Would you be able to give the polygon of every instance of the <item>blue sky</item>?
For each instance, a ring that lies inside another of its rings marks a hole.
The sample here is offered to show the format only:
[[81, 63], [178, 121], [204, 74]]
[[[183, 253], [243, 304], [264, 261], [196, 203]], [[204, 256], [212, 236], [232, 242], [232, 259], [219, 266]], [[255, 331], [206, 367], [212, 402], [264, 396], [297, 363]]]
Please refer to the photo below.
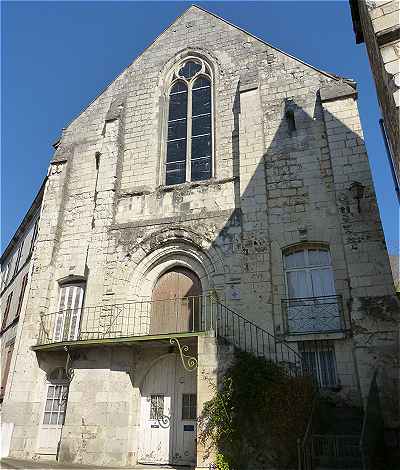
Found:
[[[58, 137], [62, 128], [92, 100], [181, 13], [189, 6], [188, 2], [88, 2], [2, 2], [1, 99], [1, 210], [2, 249], [6, 246], [30, 205], [45, 175], [53, 150], [51, 145]], [[391, 253], [397, 253], [399, 241], [399, 216], [397, 203], [378, 122], [380, 115], [365, 46], [355, 44], [348, 2], [247, 2], [231, 1], [227, 2], [197, 2], [203, 7], [250, 32], [277, 47], [321, 69], [354, 79], [358, 82], [360, 112], [387, 243]]]

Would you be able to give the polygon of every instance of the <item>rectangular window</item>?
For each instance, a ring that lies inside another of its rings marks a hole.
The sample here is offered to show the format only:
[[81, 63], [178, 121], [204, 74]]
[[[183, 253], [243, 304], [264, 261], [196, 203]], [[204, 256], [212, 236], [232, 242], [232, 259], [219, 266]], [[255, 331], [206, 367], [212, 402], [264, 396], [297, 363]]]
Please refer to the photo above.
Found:
[[62, 425], [64, 422], [67, 399], [68, 392], [68, 388], [67, 384], [49, 384], [47, 390], [47, 395], [45, 409], [44, 413], [43, 424], [48, 425]]
[[14, 273], [14, 277], [18, 271], [20, 263], [22, 253], [24, 242], [25, 241], [22, 241], [18, 249], [16, 263], [15, 262]]
[[308, 346], [307, 342], [299, 343], [299, 348], [303, 361], [304, 368], [311, 375], [318, 386], [322, 388], [332, 388], [337, 387], [338, 383], [337, 377], [336, 360], [334, 348], [330, 342], [321, 341]]
[[164, 414], [164, 396], [162, 395], [151, 395], [150, 412], [150, 419], [153, 420], [161, 419]]
[[3, 270], [2, 281], [2, 288], [6, 287], [7, 286], [10, 270], [11, 262], [9, 262], [6, 267], [4, 271]]
[[74, 340], [78, 338], [78, 334], [84, 294], [84, 284], [74, 284], [70, 285], [65, 285], [60, 288], [59, 303], [58, 312], [56, 316], [54, 331], [54, 341], [63, 341]]
[[6, 302], [6, 304], [3, 315], [3, 319], [2, 323], [1, 330], [4, 330], [7, 325], [7, 321], [11, 304], [12, 299], [13, 295], [13, 292], [11, 292], [8, 296]]
[[5, 361], [2, 370], [2, 378], [1, 382], [0, 399], [2, 400], [4, 396], [5, 391], [8, 378], [11, 361], [14, 347], [14, 343], [9, 344], [5, 349]]
[[38, 232], [38, 229], [39, 219], [37, 219], [34, 226], [33, 233], [31, 241], [29, 254], [31, 254], [33, 250], [37, 236]]
[[27, 283], [28, 277], [28, 273], [26, 273], [23, 278], [22, 281], [20, 293], [18, 303], [17, 309], [15, 317], [19, 316], [21, 311], [23, 301]]
[[196, 394], [182, 394], [182, 420], [195, 420], [196, 418], [197, 397]]

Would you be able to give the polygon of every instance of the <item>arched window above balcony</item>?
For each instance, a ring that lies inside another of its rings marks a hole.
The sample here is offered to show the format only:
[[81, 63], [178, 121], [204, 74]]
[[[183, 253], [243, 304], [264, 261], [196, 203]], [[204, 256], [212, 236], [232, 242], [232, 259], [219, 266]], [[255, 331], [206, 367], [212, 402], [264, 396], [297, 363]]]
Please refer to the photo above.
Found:
[[189, 58], [175, 66], [168, 94], [168, 109], [167, 136], [165, 158], [165, 185], [173, 185], [191, 181], [197, 181], [206, 180], [212, 177], [213, 142], [212, 81], [212, 74], [209, 66], [201, 58]]
[[343, 320], [340, 296], [336, 294], [330, 251], [326, 246], [311, 246], [300, 247], [284, 252], [284, 266], [287, 291], [287, 299], [283, 301], [286, 333], [293, 334], [314, 333], [340, 331], [343, 327]]

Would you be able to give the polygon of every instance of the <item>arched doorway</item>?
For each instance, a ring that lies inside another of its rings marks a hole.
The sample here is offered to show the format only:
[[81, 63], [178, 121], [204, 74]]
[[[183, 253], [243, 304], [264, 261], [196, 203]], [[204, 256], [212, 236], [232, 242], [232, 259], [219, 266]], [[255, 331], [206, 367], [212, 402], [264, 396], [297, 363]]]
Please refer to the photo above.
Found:
[[152, 304], [151, 315], [150, 334], [162, 334], [197, 331], [200, 324], [200, 309], [201, 283], [199, 277], [192, 271], [183, 267], [174, 267], [159, 277], [154, 287], [152, 295]]

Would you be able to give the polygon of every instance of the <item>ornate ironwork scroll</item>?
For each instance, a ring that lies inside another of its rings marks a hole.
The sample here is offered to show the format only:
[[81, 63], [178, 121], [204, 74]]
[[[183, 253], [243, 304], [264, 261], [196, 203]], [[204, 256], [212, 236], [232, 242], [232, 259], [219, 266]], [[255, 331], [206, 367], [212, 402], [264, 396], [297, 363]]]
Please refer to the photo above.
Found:
[[69, 381], [71, 381], [74, 375], [74, 370], [72, 366], [73, 360], [70, 350], [68, 346], [64, 346], [64, 350], [65, 350], [67, 354], [65, 368], [65, 372], [67, 376]]
[[165, 415], [161, 415], [157, 416], [157, 422], [159, 423], [160, 427], [164, 428], [168, 428], [170, 425], [170, 417]]
[[184, 354], [189, 352], [189, 346], [186, 345], [182, 346], [177, 338], [172, 338], [170, 339], [170, 343], [172, 346], [175, 342], [176, 343], [179, 349], [180, 354], [182, 363], [184, 369], [190, 372], [194, 371], [198, 366], [198, 362], [196, 358], [196, 357], [186, 354]]

